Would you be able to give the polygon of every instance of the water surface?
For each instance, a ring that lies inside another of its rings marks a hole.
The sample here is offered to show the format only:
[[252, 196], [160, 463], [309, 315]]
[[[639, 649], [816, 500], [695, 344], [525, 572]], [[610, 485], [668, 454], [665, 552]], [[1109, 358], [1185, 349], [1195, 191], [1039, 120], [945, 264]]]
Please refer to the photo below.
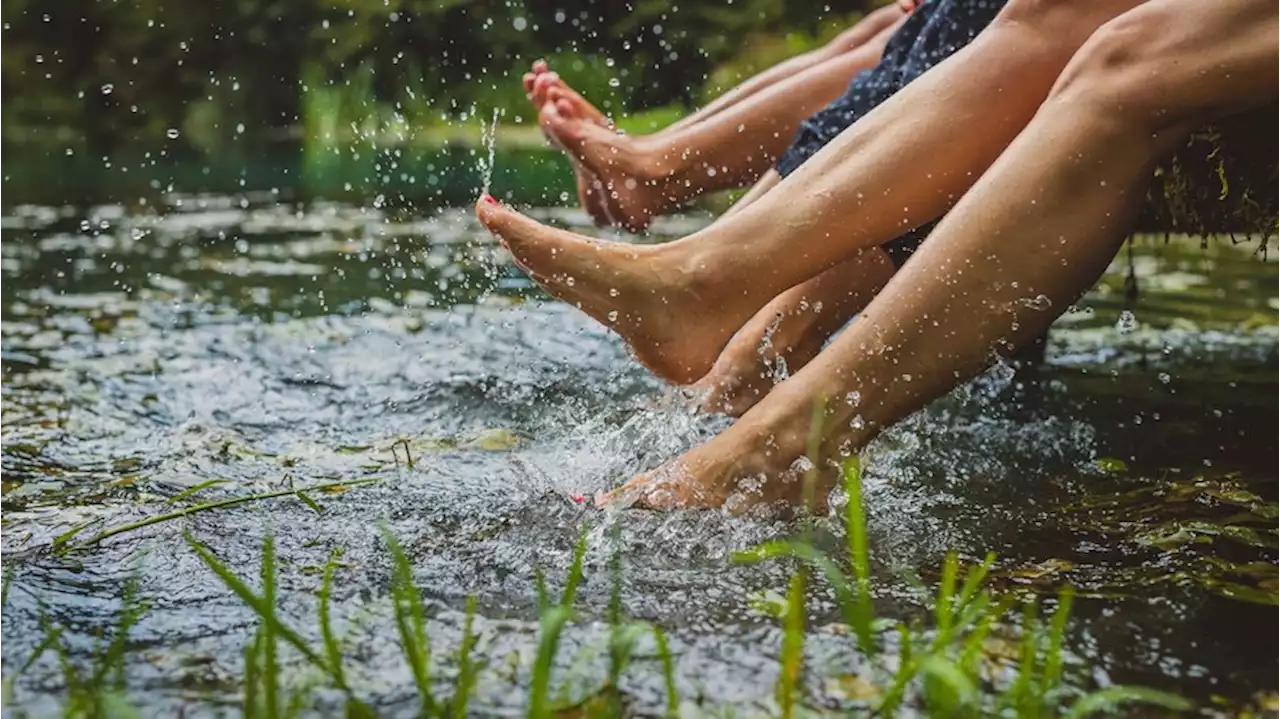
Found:
[[[562, 679], [585, 688], [602, 670], [590, 658], [604, 640], [612, 551], [622, 551], [624, 609], [669, 630], [684, 698], [748, 712], [770, 707], [779, 635], [772, 620], [751, 611], [749, 595], [785, 589], [790, 566], [736, 566], [731, 553], [798, 530], [794, 522], [699, 512], [606, 514], [575, 503], [713, 435], [727, 420], [694, 415], [635, 363], [610, 333], [535, 290], [464, 210], [403, 211], [368, 202], [290, 201], [268, 192], [231, 195], [165, 195], [144, 205], [9, 206], [3, 215], [3, 545], [5, 572], [15, 578], [2, 616], [7, 675], [39, 642], [42, 605], [80, 657], [115, 620], [125, 579], [136, 574], [150, 609], [134, 630], [129, 662], [130, 698], [150, 715], [235, 713], [242, 650], [256, 620], [195, 558], [181, 538], [189, 530], [243, 574], [253, 574], [264, 534], [277, 537], [284, 615], [312, 635], [319, 570], [336, 546], [345, 549], [334, 601], [357, 682], [388, 715], [413, 712], [413, 679], [400, 660], [386, 597], [389, 567], [377, 527], [384, 520], [403, 541], [429, 605], [434, 645], [446, 678], [466, 596], [480, 597], [480, 654], [489, 660], [476, 700], [485, 712], [520, 714], [535, 642], [534, 569], [559, 586], [583, 528], [589, 544], [583, 620], [570, 631]], [[889, 617], [915, 617], [924, 605], [912, 577], [931, 583], [948, 548], [970, 561], [998, 553], [997, 584], [1053, 594], [1065, 582], [1081, 589], [1069, 641], [1077, 683], [1139, 682], [1238, 707], [1276, 693], [1277, 267], [1245, 246], [1143, 238], [1117, 260], [1100, 286], [1055, 326], [1045, 367], [1029, 375], [1000, 366], [879, 438], [867, 451], [867, 500], [880, 610]], [[57, 536], [88, 521], [111, 526], [173, 510], [167, 498], [214, 479], [203, 500], [370, 476], [380, 482], [317, 497], [323, 515], [291, 498], [242, 505], [148, 527], [78, 552], [50, 552]], [[858, 672], [860, 661], [836, 627], [830, 597], [818, 589], [812, 602], [807, 691], [814, 707], [846, 707], [830, 679]], [[51, 712], [61, 693], [61, 672], [50, 654], [26, 672], [9, 707]], [[637, 712], [658, 711], [665, 697], [656, 661], [637, 663], [624, 686]], [[683, 234], [707, 219], [689, 215], [660, 223], [658, 238]], [[542, 218], [577, 228], [586, 218], [574, 210], [534, 210]], [[1136, 302], [1124, 290], [1131, 267], [1142, 288]], [[822, 528], [832, 548], [843, 544], [837, 524]]]

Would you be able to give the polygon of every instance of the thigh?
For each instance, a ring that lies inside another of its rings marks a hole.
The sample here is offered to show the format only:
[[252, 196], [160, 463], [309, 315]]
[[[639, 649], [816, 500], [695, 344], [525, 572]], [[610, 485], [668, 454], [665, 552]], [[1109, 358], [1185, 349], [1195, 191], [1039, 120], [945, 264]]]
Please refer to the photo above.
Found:
[[1276, 100], [1278, 75], [1277, 4], [1274, 0], [1151, 0], [1103, 25], [1082, 48], [1062, 79], [1063, 84], [1076, 84], [1080, 93], [1097, 95], [1121, 112], [1131, 109], [1162, 126], [1200, 123]]

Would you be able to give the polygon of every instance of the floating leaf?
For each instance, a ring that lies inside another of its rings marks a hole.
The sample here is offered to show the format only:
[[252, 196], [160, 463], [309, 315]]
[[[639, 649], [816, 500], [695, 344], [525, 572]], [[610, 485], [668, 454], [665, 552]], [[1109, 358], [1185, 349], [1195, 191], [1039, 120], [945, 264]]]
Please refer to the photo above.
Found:
[[1074, 567], [1073, 563], [1067, 560], [1058, 558], [1050, 558], [1041, 562], [1021, 567], [1003, 570], [998, 574], [1019, 583], [1034, 583], [1046, 578], [1068, 571]]
[[499, 428], [483, 431], [473, 439], [461, 445], [465, 448], [477, 448], [492, 451], [503, 451], [511, 449], [522, 443], [523, 439], [512, 430]]
[[1093, 465], [1103, 472], [1109, 474], [1120, 474], [1128, 472], [1128, 464], [1119, 458], [1102, 457], [1094, 460]]
[[836, 677], [828, 677], [824, 682], [824, 693], [829, 696], [841, 701], [861, 701], [870, 702], [877, 701], [884, 695], [884, 690], [880, 687], [860, 676], [854, 675], [847, 675]]

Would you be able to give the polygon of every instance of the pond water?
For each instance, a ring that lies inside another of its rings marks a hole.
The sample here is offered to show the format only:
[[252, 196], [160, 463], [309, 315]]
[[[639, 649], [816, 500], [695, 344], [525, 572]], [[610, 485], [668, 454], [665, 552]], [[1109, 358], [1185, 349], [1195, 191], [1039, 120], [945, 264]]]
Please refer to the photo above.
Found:
[[[775, 621], [752, 611], [752, 593], [785, 590], [791, 566], [733, 564], [731, 553], [798, 530], [794, 521], [731, 518], [719, 512], [604, 512], [574, 503], [710, 436], [728, 420], [694, 414], [626, 355], [617, 338], [531, 286], [464, 208], [409, 212], [373, 202], [287, 201], [268, 193], [157, 195], [148, 204], [9, 205], [3, 214], [3, 556], [10, 587], [3, 611], [4, 670], [9, 676], [41, 642], [43, 612], [63, 633], [74, 661], [117, 621], [125, 581], [135, 575], [149, 608], [132, 631], [127, 667], [131, 701], [147, 715], [235, 715], [243, 653], [256, 618], [198, 561], [182, 538], [188, 530], [244, 576], [254, 576], [264, 535], [277, 537], [282, 615], [314, 639], [319, 570], [335, 547], [344, 549], [333, 609], [357, 683], [387, 715], [413, 713], [413, 679], [401, 659], [387, 597], [390, 566], [378, 529], [383, 521], [402, 540], [428, 605], [433, 646], [441, 665], [458, 642], [465, 597], [479, 597], [478, 654], [489, 661], [473, 701], [485, 713], [521, 713], [536, 644], [535, 567], [558, 589], [584, 527], [589, 541], [581, 620], [569, 631], [560, 679], [585, 686], [598, 677], [612, 579], [608, 558], [621, 550], [623, 609], [667, 629], [685, 699], [749, 713], [771, 706], [780, 633]], [[1054, 327], [1046, 364], [1031, 375], [1000, 366], [874, 441], [863, 459], [876, 599], [884, 616], [910, 618], [925, 608], [912, 576], [932, 585], [948, 548], [970, 563], [997, 552], [996, 584], [1052, 594], [1065, 582], [1080, 588], [1067, 642], [1078, 683], [1140, 683], [1183, 693], [1207, 706], [1274, 703], [1276, 660], [1277, 265], [1245, 246], [1140, 237], [1093, 292]], [[167, 498], [216, 479], [195, 498], [208, 500], [359, 478], [379, 482], [315, 496], [322, 513], [291, 497], [243, 504], [145, 527], [82, 549], [52, 551], [60, 534], [91, 521], [90, 532], [175, 510]], [[815, 707], [839, 707], [827, 679], [857, 672], [859, 661], [820, 588], [812, 601], [806, 692]], [[23, 674], [4, 710], [53, 713], [63, 689], [57, 658], [47, 653]], [[665, 696], [657, 662], [647, 658], [628, 673], [624, 688], [637, 714], [660, 711]], [[660, 222], [656, 238], [679, 236], [709, 219], [695, 214]], [[578, 211], [546, 208], [532, 213], [567, 227], [585, 225]], [[843, 543], [837, 522], [822, 526], [832, 548]], [[1135, 302], [1125, 294], [1131, 266], [1142, 290]]]

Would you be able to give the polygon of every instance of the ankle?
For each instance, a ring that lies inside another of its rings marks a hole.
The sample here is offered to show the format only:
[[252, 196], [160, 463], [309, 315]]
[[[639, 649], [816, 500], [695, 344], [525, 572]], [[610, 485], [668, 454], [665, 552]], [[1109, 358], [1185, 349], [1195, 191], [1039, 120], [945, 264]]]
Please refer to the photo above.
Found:
[[693, 162], [690, 151], [654, 135], [629, 138], [635, 165], [634, 174], [637, 180], [648, 186], [657, 188], [665, 191], [681, 181]]

